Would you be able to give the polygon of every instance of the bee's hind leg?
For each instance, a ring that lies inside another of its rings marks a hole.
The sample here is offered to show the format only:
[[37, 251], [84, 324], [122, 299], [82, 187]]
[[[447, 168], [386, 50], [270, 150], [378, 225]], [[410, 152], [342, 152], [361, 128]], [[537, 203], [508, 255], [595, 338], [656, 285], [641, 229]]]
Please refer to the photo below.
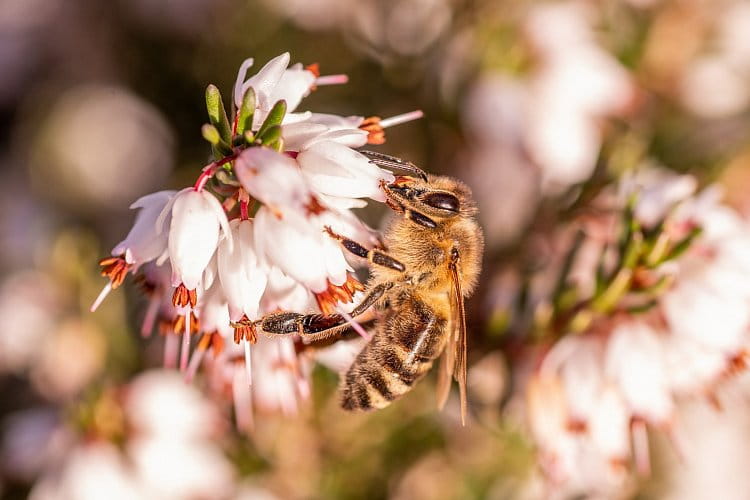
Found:
[[[259, 331], [268, 334], [277, 334], [281, 335], [296, 334], [313, 341], [323, 339], [341, 333], [350, 327], [348, 320], [341, 314], [305, 314], [285, 311], [269, 314], [258, 320], [253, 322], [253, 326]], [[351, 316], [355, 318], [361, 315], [375, 303], [393, 285], [390, 283], [383, 283], [374, 287], [352, 311]]]
[[330, 236], [340, 242], [344, 249], [353, 254], [366, 259], [372, 264], [403, 272], [406, 270], [405, 266], [400, 262], [381, 250], [377, 249], [369, 250], [362, 245], [354, 241], [334, 232], [330, 227], [326, 226], [325, 230]]

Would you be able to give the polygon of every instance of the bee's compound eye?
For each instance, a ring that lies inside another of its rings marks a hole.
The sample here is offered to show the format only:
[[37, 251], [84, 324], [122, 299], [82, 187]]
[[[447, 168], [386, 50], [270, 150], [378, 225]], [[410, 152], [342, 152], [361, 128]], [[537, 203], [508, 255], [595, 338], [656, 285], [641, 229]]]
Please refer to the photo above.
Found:
[[435, 192], [426, 195], [423, 199], [424, 203], [434, 208], [458, 213], [460, 206], [458, 199], [453, 195], [449, 193]]

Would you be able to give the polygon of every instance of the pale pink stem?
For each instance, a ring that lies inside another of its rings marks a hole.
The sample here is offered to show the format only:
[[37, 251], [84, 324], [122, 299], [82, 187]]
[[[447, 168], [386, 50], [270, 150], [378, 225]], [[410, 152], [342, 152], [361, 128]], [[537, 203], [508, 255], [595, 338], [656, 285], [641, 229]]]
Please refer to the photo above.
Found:
[[298, 384], [297, 386], [299, 395], [301, 400], [307, 400], [310, 396], [311, 392], [310, 387], [308, 380], [301, 376], [298, 380]]
[[246, 339], [244, 342], [244, 355], [246, 375], [248, 383], [248, 385], [252, 386], [252, 370], [251, 347], [251, 343]]
[[241, 366], [235, 366], [234, 371], [232, 385], [233, 399], [236, 421], [237, 419], [237, 427], [244, 432], [250, 432], [253, 427], [253, 422], [252, 399], [245, 371]]
[[174, 369], [176, 366], [178, 351], [178, 340], [177, 336], [170, 333], [166, 335], [164, 346], [164, 358], [163, 363], [165, 369]]
[[[284, 390], [276, 390], [277, 400], [283, 415], [288, 416], [294, 415], [296, 408], [296, 403], [294, 391]], [[281, 388], [286, 387], [287, 381], [283, 379], [294, 376], [288, 370], [280, 369], [275, 369], [270, 375], [274, 383]], [[288, 339], [282, 339], [276, 343], [277, 349], [277, 354], [281, 362], [282, 366], [286, 366], [291, 361], [288, 355], [288, 349], [285, 349]]]
[[103, 288], [99, 294], [90, 308], [90, 312], [95, 312], [96, 310], [101, 304], [106, 297], [112, 290], [112, 283], [110, 280]]
[[343, 316], [344, 318], [356, 332], [362, 336], [365, 340], [370, 341], [372, 337], [351, 315], [344, 311], [340, 305], [337, 305], [337, 312]]
[[194, 185], [194, 191], [202, 191], [209, 179], [214, 176], [221, 166], [227, 163], [236, 159], [236, 154], [232, 154], [225, 157], [220, 160], [213, 162], [209, 164], [203, 168], [202, 172], [196, 181]]
[[180, 360], [180, 372], [186, 372], [189, 357], [191, 336], [190, 334], [191, 322], [191, 318], [190, 309], [188, 308], [185, 314], [185, 327], [183, 335], [182, 342]]
[[394, 116], [389, 118], [383, 119], [378, 123], [382, 128], [386, 128], [418, 119], [422, 118], [424, 115], [423, 111], [419, 110], [414, 111]]
[[638, 473], [642, 476], [649, 476], [651, 472], [651, 468], [649, 452], [649, 444], [646, 423], [641, 420], [635, 420], [632, 425], [634, 455], [634, 459]]
[[185, 381], [189, 383], [192, 382], [197, 371], [205, 354], [206, 350], [199, 347], [193, 352], [193, 354], [191, 358], [186, 372], [185, 373]]
[[153, 331], [154, 326], [158, 312], [160, 304], [160, 299], [155, 296], [150, 299], [148, 306], [141, 328], [141, 334], [143, 338], [149, 338]]
[[348, 75], [344, 74], [336, 74], [334, 75], [327, 75], [319, 77], [315, 80], [315, 85], [319, 86], [334, 85], [345, 84], [349, 82]]
[[244, 189], [240, 188], [238, 194], [238, 198], [240, 206], [240, 214], [241, 220], [249, 220], [249, 195]]

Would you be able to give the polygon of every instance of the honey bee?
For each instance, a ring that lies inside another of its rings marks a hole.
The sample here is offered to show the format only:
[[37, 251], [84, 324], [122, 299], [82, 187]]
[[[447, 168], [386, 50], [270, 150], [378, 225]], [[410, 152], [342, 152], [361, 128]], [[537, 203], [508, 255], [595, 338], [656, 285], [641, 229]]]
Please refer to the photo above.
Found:
[[[340, 388], [342, 408], [349, 410], [369, 410], [383, 408], [410, 390], [431, 368], [435, 360], [443, 354], [438, 375], [438, 406], [442, 408], [449, 393], [452, 375], [459, 384], [462, 424], [466, 416], [466, 360], [467, 338], [464, 301], [475, 288], [480, 270], [483, 247], [483, 234], [476, 219], [477, 209], [468, 186], [450, 177], [428, 175], [413, 164], [394, 157], [372, 152], [363, 152], [372, 162], [383, 167], [405, 171], [412, 175], [396, 177], [394, 182], [381, 184], [388, 204], [396, 213], [383, 235], [384, 248], [369, 249], [328, 229], [328, 234], [339, 241], [345, 250], [369, 261], [371, 274], [362, 301], [352, 310], [351, 317], [365, 321], [374, 317], [374, 333], [342, 379]], [[303, 314], [279, 311], [254, 322], [255, 329], [267, 334], [296, 334], [313, 342], [340, 334], [351, 327], [343, 314]]]

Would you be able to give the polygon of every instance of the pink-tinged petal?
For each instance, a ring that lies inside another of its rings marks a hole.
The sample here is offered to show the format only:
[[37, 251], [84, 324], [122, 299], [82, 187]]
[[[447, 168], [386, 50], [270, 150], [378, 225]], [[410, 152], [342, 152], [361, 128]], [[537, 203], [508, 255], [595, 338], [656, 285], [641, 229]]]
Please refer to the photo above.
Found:
[[313, 122], [309, 120], [284, 125], [283, 130], [284, 146], [287, 151], [301, 151], [310, 147], [317, 142], [326, 141], [332, 141], [352, 148], [361, 147], [367, 143], [367, 132], [357, 128], [330, 128], [322, 124]]
[[312, 113], [310, 120], [312, 122], [322, 124], [332, 130], [345, 129], [357, 129], [365, 119], [361, 116], [351, 116], [345, 117], [333, 114], [317, 113]]
[[323, 237], [321, 243], [325, 257], [325, 262], [329, 281], [336, 286], [342, 286], [347, 280], [347, 271], [354, 271], [347, 262], [340, 247], [340, 244], [331, 238]]
[[286, 113], [282, 121], [282, 128], [287, 125], [305, 121], [309, 120], [312, 112], [306, 111], [302, 112], [298, 112]]
[[316, 361], [324, 365], [330, 369], [338, 373], [344, 373], [351, 365], [356, 357], [363, 348], [367, 342], [364, 338], [359, 338], [349, 341], [339, 341], [328, 347], [322, 349], [316, 350], [315, 355]]
[[354, 208], [362, 208], [368, 205], [367, 201], [362, 199], [350, 198], [331, 196], [323, 194], [319, 194], [320, 200], [327, 206], [334, 210], [339, 211], [348, 210]]
[[631, 196], [636, 195], [635, 216], [645, 226], [652, 227], [662, 220], [678, 203], [689, 198], [696, 191], [697, 181], [692, 175], [679, 175], [662, 169], [648, 168], [639, 170], [635, 174], [624, 177], [620, 184], [620, 195], [624, 201]]
[[565, 390], [571, 420], [582, 423], [586, 423], [597, 405], [603, 387], [604, 379], [602, 358], [604, 353], [599, 342], [595, 339], [576, 339], [576, 348], [564, 362], [560, 370], [560, 374]]
[[341, 144], [331, 141], [322, 141], [314, 144], [309, 148], [299, 153], [297, 160], [314, 189], [324, 194], [333, 196], [357, 198], [362, 197], [369, 197], [378, 201], [384, 201], [384, 196], [380, 187], [380, 181], [392, 182], [394, 177], [391, 173], [384, 170], [371, 163], [365, 156]]
[[182, 378], [175, 372], [155, 370], [137, 377], [129, 387], [125, 399], [125, 408], [127, 412], [129, 425], [138, 433], [155, 437], [191, 439], [208, 438], [211, 434], [211, 427], [220, 423], [220, 416], [213, 405], [203, 398], [199, 391], [183, 382]]
[[750, 309], [747, 305], [746, 299], [712, 290], [700, 281], [682, 282], [662, 298], [663, 309], [671, 331], [676, 335], [690, 338], [707, 348], [719, 350], [730, 356], [736, 353], [738, 349], [746, 343], [748, 326], [750, 322]]
[[281, 79], [289, 63], [290, 57], [288, 52], [278, 56], [270, 61], [255, 75], [249, 79], [242, 85], [240, 95], [244, 95], [248, 88], [253, 88], [256, 94], [257, 103], [253, 121], [253, 129], [255, 130], [262, 124], [271, 108], [276, 103], [272, 101], [274, 89]]
[[630, 455], [630, 426], [631, 416], [622, 397], [615, 387], [610, 385], [602, 391], [595, 406], [591, 408], [591, 415], [589, 419], [589, 432], [593, 443], [599, 452], [603, 454], [609, 461], [623, 463]]
[[167, 248], [167, 240], [166, 233], [159, 233], [156, 229], [156, 221], [160, 216], [165, 207], [177, 192], [175, 191], [162, 191], [144, 196], [132, 203], [131, 208], [140, 208], [133, 226], [125, 239], [112, 249], [112, 255], [126, 255], [126, 260], [137, 267], [144, 263], [158, 258]]
[[264, 312], [270, 312], [278, 310], [305, 311], [314, 307], [315, 303], [313, 296], [304, 285], [284, 274], [279, 268], [274, 266], [269, 272], [268, 277], [268, 283], [261, 302], [261, 307]]
[[209, 193], [195, 191], [191, 187], [176, 194], [172, 208], [172, 223], [170, 228], [168, 245], [170, 260], [175, 279], [181, 281], [189, 289], [196, 289], [200, 283], [202, 275], [209, 263], [219, 242], [221, 227], [226, 225], [228, 229], [225, 215], [218, 200]]
[[233, 90], [234, 101], [237, 108], [241, 107], [243, 98], [244, 98], [243, 86], [247, 73], [248, 69], [253, 66], [254, 62], [254, 58], [246, 58], [242, 63], [238, 72], [238, 73]]
[[229, 498], [234, 488], [234, 472], [231, 464], [218, 447], [210, 445], [210, 441], [193, 441], [163, 437], [159, 439], [142, 437], [128, 441], [127, 449], [134, 475], [149, 494], [136, 496], [132, 498], [170, 498], [177, 499], [200, 498]]
[[302, 145], [301, 150], [304, 150], [309, 148], [318, 142], [327, 141], [333, 142], [352, 148], [357, 148], [367, 144], [368, 134], [365, 130], [357, 129], [339, 129], [335, 130], [330, 130], [327, 132], [316, 137], [311, 138]]
[[328, 269], [328, 258], [323, 238], [330, 238], [317, 228], [311, 227], [307, 220], [292, 213], [280, 220], [264, 207], [258, 211], [255, 220], [255, 234], [256, 250], [259, 257], [270, 265], [275, 265], [287, 275], [302, 283], [314, 292], [319, 293], [327, 289]]
[[304, 214], [314, 198], [313, 193], [294, 160], [288, 156], [266, 148], [257, 147], [248, 149], [241, 153], [235, 163], [235, 172], [244, 189], [252, 196], [283, 216], [289, 211], [296, 211]]
[[260, 411], [276, 413], [280, 412], [286, 415], [295, 414], [298, 410], [300, 400], [299, 385], [299, 377], [303, 371], [299, 365], [302, 360], [298, 359], [294, 352], [294, 345], [292, 339], [286, 337], [278, 339], [271, 339], [260, 337], [252, 352], [253, 362], [253, 384], [252, 393], [255, 407]]
[[284, 71], [273, 91], [271, 97], [271, 102], [276, 102], [283, 99], [287, 104], [287, 110], [290, 112], [295, 110], [303, 98], [309, 94], [316, 77], [313, 73], [305, 69], [299, 63]]
[[217, 253], [215, 252], [213, 256], [208, 265], [204, 271], [201, 283], [201, 287], [205, 290], [212, 286], [216, 278], [218, 273], [217, 260]]
[[728, 358], [725, 353], [717, 349], [711, 349], [691, 338], [678, 335], [670, 335], [665, 346], [666, 370], [669, 376], [670, 389], [679, 395], [702, 395], [706, 393], [710, 385], [714, 383], [727, 367]]
[[336, 233], [342, 235], [359, 242], [367, 246], [373, 246], [380, 243], [378, 232], [374, 230], [361, 221], [354, 213], [349, 210], [344, 209], [335, 211], [332, 210], [322, 214], [317, 217], [318, 224], [323, 228], [330, 227]]
[[304, 143], [311, 139], [326, 133], [329, 129], [324, 125], [312, 122], [308, 120], [282, 126], [282, 137], [284, 141], [284, 146], [287, 151], [299, 151]]
[[639, 322], [630, 322], [616, 326], [608, 343], [605, 361], [605, 370], [610, 380], [617, 384], [627, 404], [635, 415], [647, 419], [656, 424], [663, 424], [669, 422], [672, 416], [674, 406], [669, 388], [669, 378], [667, 373], [662, 339], [648, 326]]
[[217, 281], [214, 286], [209, 289], [205, 292], [203, 301], [200, 306], [200, 316], [201, 326], [203, 331], [209, 333], [216, 331], [224, 338], [231, 338], [234, 330], [230, 324], [230, 316], [227, 302], [219, 282]]
[[526, 395], [528, 416], [532, 434], [542, 448], [553, 449], [557, 446], [558, 441], [567, 433], [568, 416], [564, 390], [560, 379], [555, 376], [541, 373], [533, 376], [529, 382]]
[[253, 237], [253, 222], [249, 220], [240, 220], [236, 219], [230, 223], [234, 234], [235, 245], [231, 248], [223, 242], [219, 245], [218, 254], [218, 265], [220, 282], [229, 307], [229, 314], [232, 321], [239, 321], [245, 314], [250, 318], [257, 318], [259, 302], [265, 288], [267, 279], [265, 270], [259, 267], [255, 252]]

